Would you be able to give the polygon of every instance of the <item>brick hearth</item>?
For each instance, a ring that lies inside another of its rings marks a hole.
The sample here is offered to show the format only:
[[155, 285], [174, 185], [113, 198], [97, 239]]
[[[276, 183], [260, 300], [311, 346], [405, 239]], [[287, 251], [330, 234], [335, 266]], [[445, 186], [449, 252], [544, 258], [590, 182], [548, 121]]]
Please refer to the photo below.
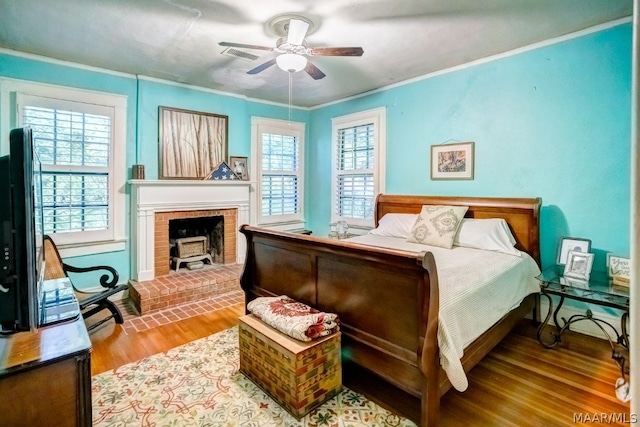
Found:
[[129, 297], [140, 314], [146, 314], [178, 305], [192, 302], [238, 290], [240, 290], [239, 277], [242, 270], [242, 264], [215, 264], [199, 270], [174, 272], [148, 281], [138, 282], [133, 280], [129, 281]]

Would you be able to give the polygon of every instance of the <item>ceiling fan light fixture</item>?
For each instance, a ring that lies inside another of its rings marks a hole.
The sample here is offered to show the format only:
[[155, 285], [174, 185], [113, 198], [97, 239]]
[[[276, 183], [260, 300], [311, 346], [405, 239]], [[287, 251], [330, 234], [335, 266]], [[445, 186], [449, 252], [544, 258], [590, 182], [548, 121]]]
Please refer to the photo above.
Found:
[[297, 72], [305, 68], [307, 64], [307, 58], [301, 55], [289, 53], [285, 53], [280, 55], [276, 58], [276, 62], [279, 68], [285, 71], [292, 72]]

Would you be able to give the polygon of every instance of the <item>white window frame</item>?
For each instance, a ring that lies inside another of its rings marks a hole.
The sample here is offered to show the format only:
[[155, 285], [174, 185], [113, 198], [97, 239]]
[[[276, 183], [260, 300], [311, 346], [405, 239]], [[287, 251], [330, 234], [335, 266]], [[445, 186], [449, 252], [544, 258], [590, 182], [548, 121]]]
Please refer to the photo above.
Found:
[[332, 119], [332, 190], [331, 213], [331, 221], [332, 225], [340, 221], [346, 221], [349, 226], [354, 228], [369, 229], [374, 227], [374, 217], [364, 219], [348, 217], [338, 215], [338, 177], [343, 174], [338, 170], [338, 149], [339, 145], [338, 136], [339, 130], [369, 124], [373, 124], [374, 130], [374, 166], [372, 171], [374, 180], [374, 199], [379, 193], [384, 193], [385, 189], [386, 151], [386, 106], [333, 118]]
[[110, 228], [103, 232], [77, 232], [56, 234], [55, 239], [63, 257], [69, 257], [124, 250], [126, 245], [125, 225], [126, 209], [126, 132], [127, 96], [11, 79], [0, 78], [0, 129], [2, 129], [1, 153], [8, 152], [9, 140], [9, 130], [21, 126], [21, 106], [24, 101], [35, 101], [40, 105], [55, 105], [59, 108], [64, 108], [72, 103], [80, 103], [102, 111], [112, 111], [112, 138], [109, 169]]
[[[256, 159], [250, 162], [251, 174], [256, 180], [255, 196], [252, 205], [256, 207], [255, 212], [255, 223], [279, 229], [291, 229], [304, 227], [304, 156], [305, 134], [305, 123], [299, 122], [291, 122], [282, 120], [259, 117], [251, 117], [252, 132], [251, 151], [251, 159]], [[296, 174], [298, 181], [298, 210], [297, 214], [285, 215], [262, 216], [262, 133], [269, 133], [283, 135], [290, 135], [298, 138], [299, 160], [299, 168]]]

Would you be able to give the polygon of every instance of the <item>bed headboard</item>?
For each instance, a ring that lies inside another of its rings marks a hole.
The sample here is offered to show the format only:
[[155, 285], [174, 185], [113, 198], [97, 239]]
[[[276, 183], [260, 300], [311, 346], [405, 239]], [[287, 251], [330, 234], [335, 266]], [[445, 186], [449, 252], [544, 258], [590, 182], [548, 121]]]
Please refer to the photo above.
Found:
[[540, 266], [539, 223], [539, 212], [541, 204], [541, 198], [507, 198], [473, 197], [426, 196], [414, 195], [399, 195], [379, 194], [376, 199], [375, 212], [375, 226], [378, 227], [378, 221], [387, 213], [420, 213], [422, 205], [452, 205], [469, 207], [465, 217], [478, 219], [495, 218], [502, 218], [506, 220], [516, 240], [516, 248], [530, 254]]

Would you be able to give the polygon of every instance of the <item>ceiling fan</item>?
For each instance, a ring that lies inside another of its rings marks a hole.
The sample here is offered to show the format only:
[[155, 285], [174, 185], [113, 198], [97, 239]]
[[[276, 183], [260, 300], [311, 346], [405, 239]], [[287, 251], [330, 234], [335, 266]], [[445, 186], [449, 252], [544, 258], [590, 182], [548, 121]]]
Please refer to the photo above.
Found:
[[[362, 56], [364, 51], [361, 47], [324, 47], [308, 48], [305, 39], [311, 21], [299, 16], [286, 19], [283, 27], [285, 34], [276, 43], [276, 47], [272, 47], [226, 42], [219, 42], [220, 46], [272, 51], [277, 52], [278, 56], [248, 71], [247, 74], [257, 74], [276, 64], [282, 69], [293, 73], [303, 69], [315, 80], [321, 79], [326, 76], [320, 69], [308, 60], [305, 56]], [[283, 20], [274, 19], [276, 26], [282, 24]]]

